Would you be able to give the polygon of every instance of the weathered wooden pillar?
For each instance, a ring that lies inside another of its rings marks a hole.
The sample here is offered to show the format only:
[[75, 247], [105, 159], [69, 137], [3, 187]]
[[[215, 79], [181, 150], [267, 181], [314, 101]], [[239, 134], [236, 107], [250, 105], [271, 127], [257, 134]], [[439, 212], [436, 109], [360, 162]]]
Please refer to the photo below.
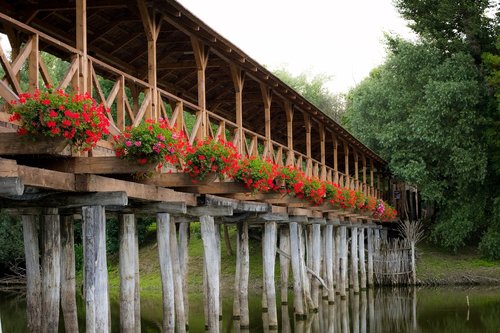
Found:
[[281, 252], [280, 257], [279, 255], [280, 261], [280, 283], [281, 289], [280, 296], [282, 305], [288, 305], [288, 288], [290, 259], [286, 256], [281, 253], [290, 254], [290, 232], [288, 228], [282, 227], [280, 230], [280, 239], [279, 244]]
[[365, 290], [362, 290], [360, 295], [361, 299], [360, 318], [360, 329], [361, 333], [366, 333], [367, 331], [367, 294]]
[[237, 127], [236, 130], [237, 144], [236, 146], [240, 154], [245, 154], [245, 145], [243, 129], [243, 93], [244, 81], [245, 75], [243, 71], [235, 65], [231, 64], [230, 67], [233, 83], [235, 91], [235, 101], [236, 123]]
[[283, 106], [284, 104], [284, 109], [286, 114], [287, 128], [287, 146], [288, 152], [287, 154], [286, 165], [290, 165], [294, 166], [295, 164], [293, 138], [293, 113], [294, 113], [292, 104], [288, 101], [284, 101]]
[[346, 299], [341, 299], [340, 304], [341, 324], [342, 329], [341, 332], [344, 333], [350, 333], [349, 318], [349, 313], [348, 304]]
[[[310, 249], [312, 250], [312, 270], [320, 277], [321, 263], [321, 226], [318, 222], [311, 225], [312, 228], [311, 239], [312, 240]], [[311, 277], [311, 297], [314, 305], [313, 310], [317, 311], [319, 307], [319, 301], [320, 297], [319, 290], [320, 283], [317, 278]]]
[[374, 284], [374, 277], [373, 256], [373, 250], [374, 246], [373, 241], [373, 230], [372, 228], [368, 228], [366, 229], [367, 239], [367, 267], [368, 273], [367, 271], [368, 288], [372, 288]]
[[188, 278], [188, 269], [189, 257], [188, 253], [189, 231], [189, 222], [181, 222], [179, 226], [179, 260], [181, 271], [183, 286], [182, 284], [183, 296], [183, 300], [185, 312], [186, 330], [189, 330], [189, 311], [188, 286], [187, 282]]
[[135, 263], [134, 284], [135, 282], [134, 295], [134, 305], [135, 329], [135, 333], [141, 333], [141, 326], [140, 303], [140, 286], [139, 251], [139, 243], [138, 236], [137, 219], [135, 222], [135, 245], [134, 249]]
[[282, 304], [281, 307], [281, 332], [284, 333], [292, 333], [290, 320], [289, 313], [288, 305], [286, 304]]
[[316, 309], [312, 299], [311, 294], [311, 282], [309, 278], [308, 273], [305, 257], [306, 249], [306, 242], [307, 234], [303, 228], [302, 224], [298, 224], [299, 235], [300, 255], [301, 270], [302, 278], [303, 282], [302, 283], [304, 290], [304, 295], [307, 307], [307, 313], [309, 310]]
[[264, 273], [266, 296], [267, 296], [268, 318], [269, 322], [268, 326], [270, 330], [278, 330], [278, 320], [276, 303], [275, 280], [275, 266], [277, 234], [277, 223], [274, 221], [265, 222], [265, 229], [263, 247], [263, 253]]
[[374, 333], [372, 332], [376, 332], [375, 311], [374, 293], [374, 289], [370, 288], [367, 293], [368, 299], [368, 314], [369, 332]]
[[358, 228], [356, 227], [352, 227], [351, 230], [351, 262], [352, 276], [353, 290], [355, 294], [359, 293], [359, 277], [358, 273], [359, 269], [358, 254], [359, 249], [358, 248]]
[[79, 56], [78, 87], [81, 93], [86, 92], [88, 88], [89, 78], [87, 50], [87, 11], [86, 0], [76, 0], [76, 48], [83, 53]]
[[361, 290], [366, 290], [367, 282], [366, 272], [365, 253], [365, 239], [364, 234], [365, 228], [361, 227], [359, 230], [358, 244], [359, 248], [359, 259], [360, 281], [360, 286]]
[[42, 316], [41, 309], [41, 278], [39, 256], [38, 221], [36, 215], [22, 215], [23, 233], [25, 254], [27, 289], [26, 293], [27, 307], [27, 327], [29, 332], [41, 332], [41, 320]]
[[333, 225], [329, 223], [324, 229], [325, 248], [324, 252], [325, 270], [325, 274], [326, 282], [328, 289], [327, 295], [327, 299], [329, 304], [333, 304], [335, 299], [334, 281], [333, 262]]
[[135, 219], [133, 214], [119, 214], [119, 237], [120, 241], [119, 256], [120, 282], [120, 328], [121, 332], [135, 332], [135, 266], [136, 262], [135, 245]]
[[338, 220], [338, 219], [333, 222], [337, 224], [335, 228], [334, 227], [335, 239], [335, 246], [334, 275], [336, 290], [336, 294], [340, 294], [341, 278], [341, 258], [342, 254], [341, 249], [342, 249], [341, 242], [341, 237], [340, 226], [338, 226]]
[[108, 332], [110, 327], [109, 322], [109, 308], [108, 287], [106, 250], [105, 213], [104, 206], [96, 206], [86, 206], [82, 207], [82, 215], [85, 225], [85, 232], [84, 236], [85, 248], [85, 283], [86, 305], [86, 332]]
[[207, 279], [206, 288], [204, 292], [205, 298], [205, 306], [207, 310], [206, 326], [206, 330], [211, 333], [219, 333], [219, 264], [220, 258], [217, 252], [218, 249], [216, 235], [217, 230], [216, 230], [213, 216], [203, 215], [200, 218], [202, 239], [204, 248], [204, 263], [207, 274]]
[[354, 293], [352, 303], [352, 310], [353, 308], [352, 314], [353, 328], [352, 332], [355, 333], [359, 333], [360, 325], [360, 301], [359, 297], [360, 297], [359, 293]]
[[261, 87], [261, 92], [263, 100], [264, 107], [265, 133], [265, 139], [266, 139], [264, 151], [264, 158], [273, 158], [272, 148], [271, 127], [271, 112], [272, 92], [270, 88], [265, 84], [261, 84], [260, 89]]
[[339, 228], [340, 236], [340, 258], [341, 270], [339, 291], [340, 293], [341, 299], [346, 299], [347, 281], [347, 243], [347, 233], [346, 226], [341, 225]]
[[304, 300], [304, 290], [302, 277], [302, 273], [301, 260], [300, 261], [301, 254], [299, 233], [298, 222], [290, 222], [289, 225], [290, 235], [291, 263], [293, 276], [294, 280], [293, 284], [294, 294], [294, 309], [296, 320], [304, 320], [306, 316]]
[[175, 328], [175, 310], [173, 273], [170, 240], [170, 230], [171, 226], [170, 221], [170, 215], [166, 213], [157, 213], [157, 237], [162, 285], [163, 297], [163, 317], [162, 332], [174, 332]]
[[[221, 262], [222, 258], [221, 247], [221, 225], [219, 224], [215, 224], [215, 228], [216, 232], [215, 234], [216, 242], [216, 249], [218, 256], [218, 267], [217, 269], [220, 275], [221, 269]], [[222, 321], [222, 310], [223, 312], [222, 297], [220, 290], [219, 293], [219, 316], [218, 314], [219, 321]], [[220, 289], [220, 282], [219, 284], [219, 291]]]
[[61, 220], [61, 307], [63, 315], [65, 328], [65, 332], [78, 332], [78, 324], [76, 298], [75, 265], [74, 238], [74, 221], [73, 216], [63, 216]]
[[59, 316], [61, 277], [61, 250], [60, 227], [60, 220], [57, 208], [47, 208], [43, 214], [42, 239], [43, 248], [42, 257], [42, 307], [42, 332], [53, 332], [58, 330]]
[[248, 221], [243, 221], [238, 223], [238, 229], [239, 251], [240, 270], [239, 277], [240, 280], [239, 285], [239, 295], [238, 295], [240, 306], [240, 329], [249, 329], [249, 315], [248, 294], [249, 272], [249, 250], [248, 227]]
[[183, 283], [182, 278], [182, 273], [180, 265], [178, 246], [177, 239], [175, 222], [174, 217], [171, 217], [170, 234], [170, 248], [172, 264], [174, 291], [175, 303], [174, 301], [175, 310], [176, 332], [182, 333], [186, 332], [186, 325], [184, 305]]
[[[234, 289], [233, 300], [233, 308], [232, 319], [235, 321], [240, 321], [241, 317], [240, 291], [241, 277], [241, 235], [240, 230], [242, 227], [242, 222], [238, 222], [237, 226], [236, 241], [236, 252], [235, 275]], [[238, 331], [240, 327], [240, 323], [238, 323], [237, 327]]]

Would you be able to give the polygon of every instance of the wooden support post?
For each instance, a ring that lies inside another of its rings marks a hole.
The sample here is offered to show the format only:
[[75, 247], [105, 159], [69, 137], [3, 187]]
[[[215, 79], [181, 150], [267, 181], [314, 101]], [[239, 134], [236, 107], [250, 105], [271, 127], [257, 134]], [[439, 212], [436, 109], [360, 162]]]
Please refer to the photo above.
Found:
[[205, 72], [208, 61], [208, 53], [205, 47], [199, 40], [194, 37], [191, 37], [191, 42], [194, 54], [195, 61], [197, 66], [198, 92], [198, 105], [199, 109], [197, 113], [197, 117], [201, 118], [201, 124], [197, 134], [197, 137], [201, 139], [205, 138], [208, 134], [208, 123], [206, 107], [206, 99]]
[[339, 176], [338, 171], [339, 173], [338, 164], [338, 140], [336, 135], [334, 134], [332, 134], [333, 148], [333, 157], [334, 171], [334, 175], [333, 182], [337, 184], [338, 184], [339, 180]]
[[264, 275], [267, 300], [269, 322], [268, 326], [270, 330], [278, 330], [278, 320], [276, 302], [275, 281], [274, 277], [277, 239], [277, 223], [274, 221], [270, 221], [265, 223], [265, 229], [263, 247]]
[[170, 215], [166, 213], [157, 213], [157, 237], [159, 256], [160, 268], [162, 284], [163, 298], [163, 317], [162, 332], [174, 332], [175, 328], [175, 321], [174, 288], [172, 262], [170, 240], [170, 230], [171, 226], [170, 221]]
[[325, 140], [326, 142], [325, 133], [325, 128], [323, 123], [322, 122], [319, 126], [320, 144], [321, 163], [321, 167], [320, 178], [321, 180], [325, 181], [327, 176], [326, 163], [326, 153]]
[[311, 120], [309, 114], [305, 113], [304, 114], [304, 122], [306, 138], [306, 155], [307, 159], [306, 168], [306, 175], [308, 176], [312, 176], [312, 150], [311, 129]]
[[175, 318], [176, 332], [181, 333], [186, 333], [186, 325], [183, 288], [182, 273], [180, 265], [179, 254], [176, 231], [175, 221], [173, 217], [171, 217], [170, 222], [170, 248], [172, 264], [173, 280], [174, 287], [175, 309]]
[[[216, 245], [216, 252], [218, 255], [218, 266], [217, 270], [220, 275], [221, 269], [221, 262], [222, 258], [221, 247], [221, 225], [216, 223], [215, 227], [216, 233], [215, 231]], [[218, 315], [219, 321], [222, 321], [223, 306], [222, 301], [222, 294], [220, 293], [220, 289], [221, 285], [219, 281], [219, 317]], [[220, 277], [219, 280], [220, 282]]]
[[[282, 254], [278, 257], [280, 258], [280, 281], [281, 289], [280, 296], [282, 305], [288, 305], [288, 291], [290, 259]], [[280, 235], [279, 246], [282, 253], [290, 253], [290, 232], [288, 228], [282, 227], [280, 230]]]
[[341, 266], [340, 272], [341, 270], [339, 289], [341, 299], [346, 299], [347, 281], [347, 234], [346, 236], [347, 231], [345, 226], [339, 226], [340, 238], [340, 262]]
[[[236, 251], [235, 276], [234, 289], [233, 304], [233, 308], [232, 319], [236, 321], [240, 321], [241, 317], [240, 291], [241, 275], [241, 234], [240, 230], [242, 227], [242, 222], [238, 222], [237, 226], [236, 241]], [[238, 329], [240, 328], [238, 323]]]
[[36, 216], [32, 215], [22, 215], [23, 233], [25, 254], [27, 287], [26, 290], [27, 312], [27, 327], [29, 332], [40, 332], [41, 330], [42, 315], [41, 310], [41, 281], [39, 257], [38, 221]]
[[74, 233], [74, 221], [73, 216], [63, 216], [61, 220], [61, 307], [63, 315], [65, 328], [65, 332], [78, 332], [78, 322], [77, 313], [76, 294], [75, 271]]
[[353, 323], [352, 325], [353, 329], [352, 332], [355, 333], [360, 333], [359, 329], [360, 327], [360, 297], [359, 293], [354, 293], [352, 303], [352, 319]]
[[324, 230], [325, 246], [324, 255], [325, 267], [325, 271], [324, 276], [326, 277], [326, 281], [328, 288], [327, 296], [328, 304], [333, 304], [335, 300], [334, 279], [334, 260], [333, 256], [334, 252], [333, 245], [333, 224], [327, 224]]
[[365, 333], [367, 332], [367, 295], [366, 291], [362, 291], [360, 296], [361, 296], [360, 318], [360, 332]]
[[286, 164], [294, 166], [295, 165], [294, 156], [293, 133], [293, 108], [291, 103], [286, 101], [284, 103], [284, 109], [286, 114], [287, 124], [287, 146], [288, 152], [287, 157]]
[[364, 234], [365, 228], [359, 228], [358, 247], [359, 245], [359, 258], [360, 280], [360, 286], [361, 290], [366, 290], [367, 282], [366, 272], [365, 253], [365, 239]]
[[240, 242], [240, 247], [239, 251], [240, 259], [240, 284], [239, 288], [240, 316], [240, 325], [241, 329], [249, 329], [249, 315], [248, 294], [249, 272], [249, 250], [248, 227], [248, 221], [242, 221], [238, 226], [238, 235]]
[[42, 237], [43, 250], [42, 255], [42, 320], [42, 332], [53, 332], [58, 331], [60, 298], [61, 257], [60, 221], [57, 208], [49, 208], [45, 210], [43, 218]]
[[243, 71], [234, 64], [230, 64], [230, 68], [234, 87], [235, 93], [235, 101], [236, 123], [237, 127], [236, 131], [237, 143], [236, 147], [237, 147], [240, 154], [245, 154], [245, 146], [246, 144], [243, 131], [243, 96], [244, 78], [245, 76]]
[[358, 254], [359, 251], [358, 246], [358, 228], [356, 227], [352, 227], [351, 230], [351, 262], [353, 290], [355, 294], [359, 294], [359, 277], [358, 273], [359, 269]]
[[[266, 153], [265, 157], [273, 159], [274, 155], [272, 150], [271, 123], [271, 113], [272, 91], [265, 84], [261, 84], [261, 92], [263, 100], [264, 107], [265, 127], [265, 135], [266, 141], [264, 150]], [[276, 163], [279, 161], [275, 161]]]
[[88, 88], [87, 86], [89, 81], [88, 77], [89, 75], [88, 67], [87, 46], [87, 11], [86, 0], [76, 0], [76, 48], [83, 53], [79, 57], [79, 68], [78, 87], [81, 93], [86, 92]]
[[335, 251], [334, 272], [334, 276], [336, 288], [336, 294], [339, 294], [340, 286], [341, 267], [340, 262], [341, 255], [340, 227], [336, 227], [334, 228], [335, 238]]
[[86, 332], [109, 332], [109, 308], [108, 285], [107, 270], [106, 251], [105, 212], [103, 206], [84, 206], [82, 209], [82, 216], [85, 226], [84, 243], [85, 241], [85, 278], [86, 310]]
[[179, 226], [179, 261], [180, 265], [183, 284], [182, 286], [183, 294], [183, 300], [185, 312], [186, 330], [189, 330], [189, 308], [188, 289], [188, 285], [187, 281], [188, 277], [188, 269], [189, 257], [188, 253], [189, 233], [189, 222], [181, 222]]
[[[321, 225], [315, 222], [312, 226], [312, 232], [311, 236], [312, 240], [310, 249], [312, 252], [312, 263], [311, 268], [319, 277], [321, 268]], [[313, 310], [317, 311], [319, 307], [319, 298], [320, 300], [319, 290], [320, 282], [315, 278], [311, 277], [311, 296], [314, 305]]]
[[135, 220], [133, 214], [119, 214], [119, 234], [120, 244], [119, 253], [120, 283], [120, 331], [134, 333], [135, 331], [135, 248]]
[[374, 193], [374, 164], [373, 159], [370, 159], [370, 182], [371, 194], [373, 197]]
[[[346, 188], [350, 188], [349, 166], [349, 147], [348, 143], [344, 142], [344, 159], [345, 171], [344, 169], [345, 176], [345, 186]], [[341, 184], [341, 186], [344, 185], [344, 184]]]
[[367, 188], [367, 173], [366, 175], [367, 168], [367, 164], [366, 157], [363, 153], [362, 156], [362, 176], [363, 190], [365, 195], [369, 194], [368, 193]]
[[296, 222], [289, 222], [290, 234], [290, 242], [292, 271], [294, 280], [293, 286], [294, 292], [294, 305], [295, 315], [297, 320], [304, 320], [306, 316], [304, 300], [304, 289], [302, 277], [302, 271], [300, 257], [301, 257], [300, 248], [300, 241], [298, 223]]
[[211, 333], [219, 333], [219, 267], [220, 255], [217, 250], [216, 230], [213, 217], [206, 215], [200, 216], [201, 231], [204, 249], [204, 263], [207, 274], [207, 279], [206, 288], [204, 292], [205, 298], [205, 306], [208, 316], [206, 319], [206, 330]]
[[354, 173], [355, 183], [355, 190], [358, 191], [359, 189], [359, 161], [358, 154], [356, 150], [354, 150], [354, 165], [355, 169]]
[[374, 286], [374, 276], [373, 255], [373, 251], [374, 247], [373, 240], [373, 231], [370, 227], [366, 229], [367, 239], [367, 265], [368, 273], [367, 271], [368, 277], [368, 287], [371, 288]]
[[39, 76], [38, 72], [39, 64], [39, 42], [38, 35], [34, 35], [31, 39], [32, 43], [32, 48], [30, 53], [28, 62], [29, 66], [28, 70], [29, 78], [29, 85], [28, 92], [33, 94], [39, 87]]
[[138, 236], [137, 219], [135, 222], [135, 242], [134, 246], [135, 266], [135, 276], [134, 280], [135, 284], [134, 293], [134, 301], [135, 333], [141, 333], [141, 326], [140, 303], [140, 280], [139, 257], [139, 245]]

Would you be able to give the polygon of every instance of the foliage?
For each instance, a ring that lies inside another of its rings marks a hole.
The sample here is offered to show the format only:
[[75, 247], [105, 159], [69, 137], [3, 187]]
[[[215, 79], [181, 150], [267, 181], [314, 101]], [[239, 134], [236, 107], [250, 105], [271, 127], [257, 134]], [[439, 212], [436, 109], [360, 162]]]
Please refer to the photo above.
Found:
[[13, 121], [21, 120], [21, 126], [18, 130], [18, 134], [39, 134], [50, 137], [62, 137], [68, 139], [76, 149], [89, 150], [95, 146], [99, 140], [109, 134], [109, 121], [105, 114], [107, 112], [101, 104], [97, 104], [88, 93], [82, 94], [68, 94], [61, 90], [53, 90], [49, 89], [44, 91], [36, 90], [34, 94], [25, 93], [19, 94], [19, 102], [11, 101], [11, 104], [14, 106], [10, 120]]
[[2, 265], [6, 268], [20, 258], [24, 258], [23, 234], [21, 221], [17, 218], [12, 217], [0, 210], [0, 271]]
[[183, 156], [185, 163], [184, 171], [197, 180], [203, 180], [208, 174], [213, 173], [220, 179], [224, 179], [225, 176], [233, 177], [238, 167], [239, 154], [234, 146], [231, 142], [227, 142], [221, 139], [215, 140], [211, 138], [208, 138], [204, 140], [197, 140], [196, 144], [191, 147], [187, 147], [185, 156]]
[[120, 135], [114, 137], [116, 143], [115, 144], [116, 155], [131, 160], [136, 161], [140, 164], [152, 163], [156, 164], [166, 162], [176, 165], [179, 161], [179, 156], [187, 144], [187, 139], [183, 132], [177, 132], [170, 128], [166, 120], [162, 119], [158, 121], [148, 119], [135, 127], [127, 127], [125, 131]]
[[279, 169], [277, 165], [268, 160], [263, 160], [257, 157], [251, 157], [249, 158], [245, 158], [239, 162], [239, 168], [236, 173], [234, 179], [243, 183], [247, 188], [251, 189], [255, 192], [263, 192], [280, 191], [280, 185], [278, 177], [279, 175]]
[[493, 203], [493, 210], [488, 222], [488, 228], [486, 232], [482, 238], [479, 245], [479, 249], [482, 255], [486, 258], [492, 260], [500, 260], [500, 197], [497, 197]]
[[306, 73], [295, 76], [284, 68], [278, 68], [272, 72], [279, 78], [299, 93], [305, 98], [334, 120], [339, 121], [345, 109], [344, 96], [340, 94], [333, 94], [327, 89], [326, 84], [333, 78], [325, 74], [318, 74], [312, 77]]

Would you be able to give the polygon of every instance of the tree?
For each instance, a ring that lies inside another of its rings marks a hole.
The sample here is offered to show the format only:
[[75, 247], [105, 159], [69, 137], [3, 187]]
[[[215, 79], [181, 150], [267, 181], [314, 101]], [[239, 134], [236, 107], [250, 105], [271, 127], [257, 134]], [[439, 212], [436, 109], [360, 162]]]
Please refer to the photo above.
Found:
[[479, 230], [484, 219], [485, 196], [478, 190], [485, 182], [487, 161], [485, 146], [482, 141], [481, 132], [482, 117], [480, 107], [483, 97], [480, 75], [472, 57], [464, 53], [457, 53], [448, 58], [438, 48], [422, 43], [412, 43], [397, 39], [390, 40], [391, 52], [385, 64], [376, 70], [348, 95], [347, 110], [344, 122], [350, 131], [388, 160], [392, 172], [398, 177], [410, 183], [418, 185], [423, 199], [437, 203], [439, 208], [433, 233], [434, 239], [449, 248], [456, 249]]
[[326, 84], [333, 78], [326, 74], [318, 74], [312, 77], [305, 73], [295, 76], [284, 68], [279, 68], [272, 72], [292, 88], [330, 117], [339, 122], [342, 114], [343, 114], [345, 109], [344, 96], [340, 94], [334, 94], [327, 89]]

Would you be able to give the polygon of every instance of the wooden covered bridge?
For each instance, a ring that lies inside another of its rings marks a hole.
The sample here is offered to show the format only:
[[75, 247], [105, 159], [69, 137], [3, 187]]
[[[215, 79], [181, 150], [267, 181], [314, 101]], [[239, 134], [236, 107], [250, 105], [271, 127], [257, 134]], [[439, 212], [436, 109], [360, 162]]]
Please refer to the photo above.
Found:
[[[300, 319], [316, 308], [321, 297], [333, 303], [335, 292], [346, 295], [348, 268], [347, 238], [350, 234], [351, 283], [355, 292], [373, 284], [373, 252], [380, 227], [378, 219], [368, 215], [323, 204], [318, 206], [283, 193], [255, 193], [240, 183], [227, 179], [196, 183], [185, 173], [160, 168], [152, 176], [141, 179], [130, 177], [132, 172], [145, 171], [147, 167], [116, 157], [112, 140], [101, 140], [88, 152], [76, 152], [64, 142], [52, 139], [32, 141], [15, 133], [23, 123], [10, 117], [23, 92], [34, 93], [45, 86], [89, 93], [112, 112], [108, 114], [111, 135], [119, 135], [129, 126], [136, 127], [145, 119], [166, 119], [169, 125], [184, 130], [190, 142], [208, 137], [232, 142], [241, 155], [265, 159], [277, 165], [292, 165], [311, 177], [362, 193], [367, 197], [388, 198], [389, 182], [385, 161], [313, 105], [226, 39], [218, 34], [178, 3], [170, 0], [87, 0], [62, 1], [2, 0], [0, 4], [0, 30], [5, 36], [0, 53], [3, 78], [0, 82], [0, 208], [22, 216], [26, 253], [28, 326], [31, 331], [54, 332], [59, 324], [59, 305], [63, 310], [65, 330], [77, 332], [73, 235], [73, 220], [80, 217], [84, 226], [84, 291], [87, 332], [109, 332], [109, 315], [105, 231], [106, 215], [118, 216], [120, 222], [121, 328], [124, 332], [140, 332], [138, 249], [134, 216], [152, 215], [157, 217], [158, 245], [164, 297], [164, 331], [186, 331], [188, 310], [186, 280], [188, 274], [187, 235], [190, 222], [200, 221], [205, 253], [205, 305], [206, 327], [209, 332], [219, 332], [220, 225], [237, 225], [237, 261], [233, 315], [243, 329], [248, 328], [248, 281], [249, 269], [248, 228], [254, 226], [263, 227], [264, 283], [264, 304], [269, 314], [269, 328], [277, 329], [275, 278], [274, 274], [275, 258], [279, 252], [281, 272], [281, 302], [287, 302], [288, 270], [292, 264], [295, 318]], [[58, 59], [60, 76], [55, 78], [53, 65], [47, 59]]]

